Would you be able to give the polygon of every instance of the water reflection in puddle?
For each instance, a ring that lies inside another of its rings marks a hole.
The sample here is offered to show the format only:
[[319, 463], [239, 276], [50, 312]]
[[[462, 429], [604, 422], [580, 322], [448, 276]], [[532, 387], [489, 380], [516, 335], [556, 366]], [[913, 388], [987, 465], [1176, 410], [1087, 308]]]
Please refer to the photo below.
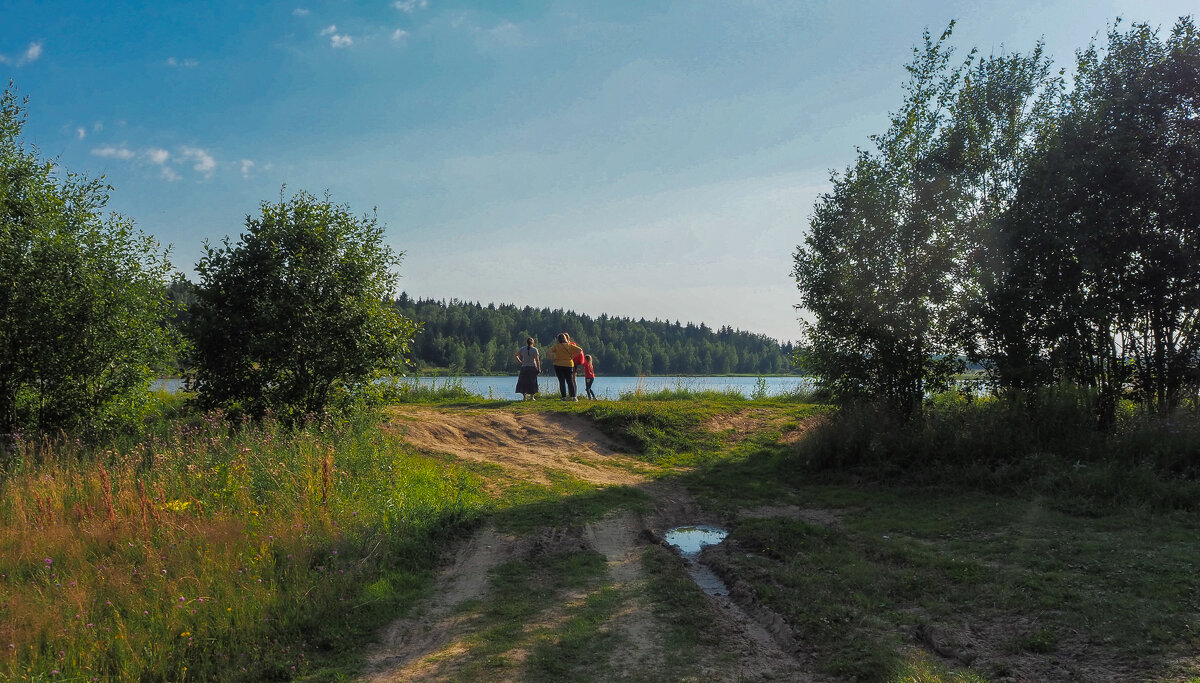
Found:
[[680, 526], [664, 533], [664, 540], [673, 547], [677, 548], [687, 563], [687, 571], [697, 585], [709, 595], [718, 596], [729, 596], [729, 590], [722, 580], [711, 570], [697, 561], [701, 550], [706, 546], [719, 544], [729, 533], [725, 530], [713, 526]]

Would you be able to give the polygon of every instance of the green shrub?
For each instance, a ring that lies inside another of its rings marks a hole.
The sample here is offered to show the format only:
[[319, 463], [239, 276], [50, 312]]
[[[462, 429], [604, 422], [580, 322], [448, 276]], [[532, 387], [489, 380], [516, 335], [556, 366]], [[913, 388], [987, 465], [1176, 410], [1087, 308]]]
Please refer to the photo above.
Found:
[[1200, 415], [1190, 408], [1163, 417], [1125, 403], [1120, 409], [1117, 423], [1108, 432], [1096, 428], [1094, 394], [1068, 386], [1010, 398], [976, 397], [956, 391], [931, 398], [918, 416], [908, 419], [875, 404], [846, 404], [798, 446], [794, 456], [803, 471], [838, 473], [872, 481], [898, 481], [922, 485], [949, 485], [1015, 493], [1025, 492], [1051, 496], [1059, 506], [1097, 512], [1115, 504], [1143, 504], [1158, 508], [1195, 508], [1200, 501]]

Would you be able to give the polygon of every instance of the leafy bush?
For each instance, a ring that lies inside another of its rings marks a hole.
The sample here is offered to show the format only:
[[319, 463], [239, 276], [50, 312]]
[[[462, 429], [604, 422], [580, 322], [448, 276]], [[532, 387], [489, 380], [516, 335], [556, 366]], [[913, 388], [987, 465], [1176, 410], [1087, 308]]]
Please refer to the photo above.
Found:
[[23, 111], [10, 87], [0, 97], [0, 293], [0, 431], [72, 429], [89, 436], [135, 425], [151, 412], [149, 389], [156, 368], [169, 362], [176, 353], [180, 339], [162, 324], [172, 308], [165, 291], [172, 270], [166, 252], [122, 215], [102, 213], [109, 197], [104, 182], [57, 170], [55, 162], [42, 160], [22, 146]]
[[345, 206], [301, 192], [288, 201], [261, 204], [261, 218], [247, 218], [247, 229], [235, 246], [227, 238], [219, 249], [206, 245], [206, 254], [196, 266], [200, 279], [190, 325], [195, 347], [196, 385], [202, 406], [262, 417], [269, 411], [291, 422], [370, 397], [375, 379], [403, 372], [416, 326], [391, 305], [398, 276], [392, 270], [401, 258], [383, 243], [383, 230], [372, 216], [354, 217]]

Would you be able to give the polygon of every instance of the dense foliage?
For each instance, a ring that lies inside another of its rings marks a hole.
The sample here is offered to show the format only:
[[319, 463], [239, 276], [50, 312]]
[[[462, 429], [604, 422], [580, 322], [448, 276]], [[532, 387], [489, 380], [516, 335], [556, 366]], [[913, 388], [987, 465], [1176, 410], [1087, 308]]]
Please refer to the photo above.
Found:
[[189, 320], [194, 346], [194, 377], [202, 405], [261, 415], [269, 411], [289, 420], [323, 412], [340, 402], [366, 395], [378, 377], [402, 372], [416, 326], [390, 304], [398, 276], [393, 270], [401, 257], [383, 243], [383, 230], [372, 217], [355, 218], [345, 206], [301, 192], [288, 200], [262, 204], [260, 218], [247, 217], [247, 229], [235, 245], [227, 238], [219, 248], [206, 245], [206, 254], [196, 266], [200, 280]]
[[102, 213], [108, 199], [104, 182], [60, 170], [53, 161], [43, 160], [22, 145], [23, 109], [10, 86], [0, 99], [0, 434], [20, 429], [48, 430], [66, 427], [95, 433], [140, 420], [148, 405], [148, 388], [156, 366], [175, 356], [179, 338], [162, 323], [172, 308], [164, 289], [172, 267], [154, 240], [136, 230], [130, 220], [119, 215]]
[[953, 61], [947, 32], [935, 41], [928, 34], [910, 66], [906, 100], [886, 132], [877, 136], [817, 202], [808, 236], [796, 252], [794, 273], [806, 307], [816, 318], [806, 328], [812, 366], [839, 398], [871, 396], [905, 412], [920, 404], [927, 392], [945, 389], [964, 356], [985, 365], [1001, 391], [1029, 390], [1065, 381], [1096, 390], [1101, 424], [1111, 424], [1118, 399], [1126, 390], [1165, 413], [1200, 388], [1200, 42], [1193, 21], [1181, 18], [1166, 40], [1145, 24], [1109, 30], [1107, 46], [1079, 52], [1072, 88], [1053, 71], [1039, 44], [1032, 52]]
[[688, 375], [730, 374], [777, 374], [791, 371], [792, 347], [765, 336], [724, 327], [714, 330], [703, 324], [639, 320], [601, 315], [596, 318], [570, 311], [452, 301], [416, 300], [403, 293], [396, 303], [397, 309], [406, 317], [421, 323], [423, 330], [414, 343], [413, 354], [419, 367], [443, 367], [470, 374], [515, 371], [514, 351], [531, 335], [539, 345], [549, 345], [557, 334], [566, 330], [595, 360], [597, 370], [609, 375], [627, 376], [679, 374]]

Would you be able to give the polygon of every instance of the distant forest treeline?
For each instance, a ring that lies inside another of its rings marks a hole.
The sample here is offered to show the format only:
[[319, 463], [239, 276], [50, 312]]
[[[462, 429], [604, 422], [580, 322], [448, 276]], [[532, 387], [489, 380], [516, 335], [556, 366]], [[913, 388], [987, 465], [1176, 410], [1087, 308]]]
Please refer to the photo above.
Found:
[[677, 374], [686, 375], [728, 374], [780, 374], [794, 371], [790, 360], [795, 350], [790, 342], [784, 344], [764, 335], [724, 327], [714, 330], [703, 324], [640, 320], [602, 315], [596, 318], [562, 309], [538, 308], [412, 298], [403, 292], [396, 304], [402, 314], [423, 325], [415, 340], [413, 354], [417, 369], [450, 368], [469, 374], [515, 371], [513, 354], [529, 335], [544, 352], [559, 332], [567, 331], [595, 360], [597, 371], [609, 375], [625, 376]]

